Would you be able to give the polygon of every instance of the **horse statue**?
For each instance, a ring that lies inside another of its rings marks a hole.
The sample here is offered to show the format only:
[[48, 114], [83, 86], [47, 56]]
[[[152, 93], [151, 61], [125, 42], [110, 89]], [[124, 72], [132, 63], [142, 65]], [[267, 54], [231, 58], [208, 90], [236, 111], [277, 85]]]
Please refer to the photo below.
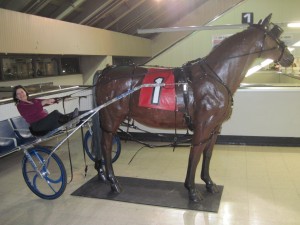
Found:
[[[217, 186], [212, 180], [209, 173], [210, 162], [214, 145], [221, 128], [222, 123], [230, 117], [233, 104], [233, 96], [245, 76], [247, 71], [256, 58], [269, 58], [285, 67], [290, 66], [293, 62], [294, 58], [285, 45], [279, 38], [283, 30], [277, 25], [270, 23], [271, 14], [257, 24], [252, 24], [246, 29], [227, 38], [214, 48], [206, 57], [188, 62], [179, 68], [150, 68], [134, 65], [110, 67], [103, 70], [96, 83], [95, 97], [97, 104], [101, 105], [127, 91], [146, 83], [153, 82], [159, 86], [143, 88], [107, 106], [99, 111], [101, 131], [101, 148], [105, 163], [105, 170], [99, 163], [94, 166], [99, 171], [104, 171], [106, 181], [110, 183], [113, 192], [120, 193], [123, 189], [115, 176], [111, 160], [112, 142], [113, 136], [122, 122], [129, 118], [150, 127], [166, 129], [193, 129], [193, 134], [189, 156], [187, 172], [184, 184], [191, 202], [200, 202], [203, 198], [195, 186], [195, 172], [200, 159], [203, 152], [203, 161], [201, 173], [201, 179], [205, 182], [207, 191], [214, 193], [218, 192]], [[165, 107], [160, 107], [159, 101], [163, 92], [173, 92], [174, 96], [170, 100], [166, 99], [165, 103], [171, 103]], [[145, 80], [148, 75], [153, 78]], [[166, 82], [171, 79], [170, 84]], [[155, 74], [159, 74], [154, 78]]]

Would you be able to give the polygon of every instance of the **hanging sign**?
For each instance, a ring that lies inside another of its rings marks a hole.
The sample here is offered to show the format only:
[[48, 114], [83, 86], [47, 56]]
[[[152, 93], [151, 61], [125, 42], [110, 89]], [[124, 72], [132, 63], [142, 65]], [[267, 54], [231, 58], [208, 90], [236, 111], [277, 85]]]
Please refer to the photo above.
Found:
[[245, 12], [247, 13], [242, 13], [242, 20], [241, 18], [242, 24], [253, 24], [253, 20], [254, 16], [253, 12]]

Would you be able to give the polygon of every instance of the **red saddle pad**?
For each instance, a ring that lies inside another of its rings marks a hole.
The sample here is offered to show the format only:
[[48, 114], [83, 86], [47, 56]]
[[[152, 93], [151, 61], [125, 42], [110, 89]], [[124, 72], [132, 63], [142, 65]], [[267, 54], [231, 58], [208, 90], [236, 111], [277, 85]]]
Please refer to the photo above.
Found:
[[158, 109], [174, 111], [176, 107], [175, 88], [174, 75], [172, 69], [162, 69], [150, 68], [144, 78], [143, 84], [156, 84], [154, 83], [160, 84], [164, 83], [168, 85], [165, 86], [147, 87], [142, 88], [140, 92], [139, 106], [143, 107], [154, 108]]

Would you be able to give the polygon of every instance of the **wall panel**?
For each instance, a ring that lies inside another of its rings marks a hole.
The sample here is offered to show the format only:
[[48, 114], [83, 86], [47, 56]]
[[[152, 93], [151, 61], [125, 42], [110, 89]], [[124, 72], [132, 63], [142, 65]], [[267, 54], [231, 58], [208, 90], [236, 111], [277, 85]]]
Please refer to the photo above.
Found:
[[71, 23], [26, 14], [3, 9], [0, 9], [0, 26], [1, 30], [0, 41], [0, 53], [48, 54], [56, 54], [95, 55], [105, 55], [126, 56], [147, 57], [151, 56], [151, 41], [147, 39], [132, 36], [124, 34]]

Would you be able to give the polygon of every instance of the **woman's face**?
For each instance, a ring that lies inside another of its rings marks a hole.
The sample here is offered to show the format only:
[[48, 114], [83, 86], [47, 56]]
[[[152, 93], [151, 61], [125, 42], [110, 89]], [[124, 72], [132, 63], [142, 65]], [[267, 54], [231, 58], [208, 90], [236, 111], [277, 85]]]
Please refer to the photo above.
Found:
[[23, 90], [25, 89], [20, 88], [16, 90], [16, 95], [17, 99], [19, 99], [21, 101], [26, 101], [27, 99], [27, 95], [25, 91]]

